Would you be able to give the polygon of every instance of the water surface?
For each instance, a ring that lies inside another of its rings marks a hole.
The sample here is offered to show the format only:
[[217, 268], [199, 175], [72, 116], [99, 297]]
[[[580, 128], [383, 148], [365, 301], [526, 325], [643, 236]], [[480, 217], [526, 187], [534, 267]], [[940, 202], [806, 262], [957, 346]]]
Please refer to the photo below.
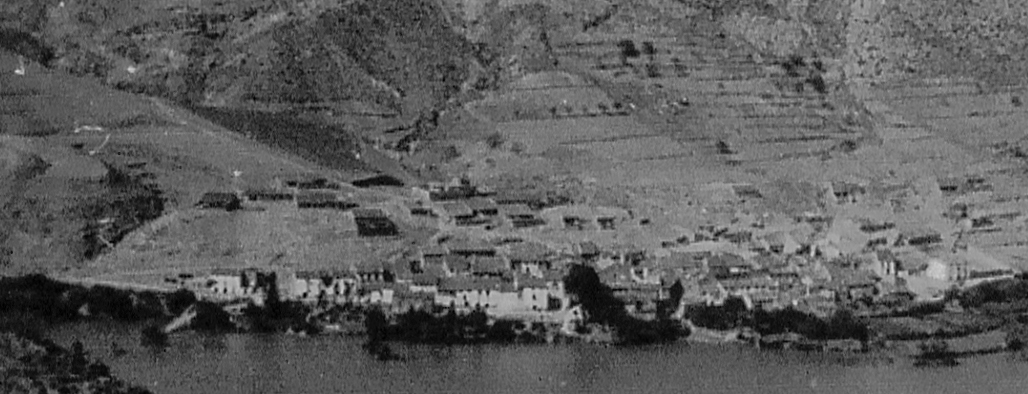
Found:
[[406, 393], [878, 393], [1028, 393], [1028, 363], [1015, 360], [1005, 353], [964, 360], [959, 367], [928, 369], [914, 367], [908, 358], [849, 356], [763, 351], [741, 346], [688, 345], [626, 348], [581, 344], [506, 346], [494, 345], [449, 347], [395, 344], [393, 349], [409, 358], [401, 362], [379, 362], [361, 350], [361, 339], [335, 336], [298, 337], [294, 336], [242, 334], [212, 335], [190, 332], [173, 334], [170, 347], [161, 352], [139, 346], [139, 326], [91, 322], [59, 326], [51, 330], [51, 338], [66, 346], [79, 337], [93, 356], [109, 364], [117, 376], [160, 393]]

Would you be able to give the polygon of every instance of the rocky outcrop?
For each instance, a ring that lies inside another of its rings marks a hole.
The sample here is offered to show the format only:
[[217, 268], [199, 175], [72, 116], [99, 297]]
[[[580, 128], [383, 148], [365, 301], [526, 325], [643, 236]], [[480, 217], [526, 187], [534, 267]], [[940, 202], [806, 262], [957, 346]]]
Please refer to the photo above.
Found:
[[28, 338], [4, 331], [0, 336], [0, 389], [9, 393], [57, 392], [66, 393], [149, 393], [144, 389], [132, 386], [112, 376], [108, 367], [101, 363], [89, 360], [80, 343], [76, 343], [71, 350], [62, 348], [50, 341]]
[[443, 12], [435, 2], [418, 0], [336, 2], [310, 0], [286, 4], [270, 1], [233, 1], [216, 3], [173, 3], [153, 1], [11, 1], [0, 8], [0, 21], [11, 39], [3, 46], [10, 50], [24, 49], [29, 38], [39, 42], [53, 56], [29, 56], [54, 67], [81, 75], [92, 75], [122, 89], [170, 98], [181, 102], [232, 107], [247, 107], [282, 104], [299, 105], [344, 103], [351, 101], [367, 102], [413, 113], [449, 98], [464, 81], [473, 52], [467, 42], [448, 26]]

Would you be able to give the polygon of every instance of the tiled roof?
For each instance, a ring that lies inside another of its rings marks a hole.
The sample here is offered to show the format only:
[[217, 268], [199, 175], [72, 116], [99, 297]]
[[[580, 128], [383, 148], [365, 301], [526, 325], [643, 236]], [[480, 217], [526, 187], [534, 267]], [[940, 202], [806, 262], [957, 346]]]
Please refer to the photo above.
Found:
[[472, 272], [480, 274], [501, 274], [510, 270], [506, 261], [502, 257], [489, 256], [484, 257], [476, 257], [473, 261], [472, 268]]
[[480, 242], [457, 242], [449, 244], [448, 247], [450, 253], [462, 254], [460, 253], [478, 253], [480, 252], [495, 253], [496, 250], [494, 246]]
[[734, 267], [749, 268], [752, 266], [745, 259], [737, 255], [729, 253], [723, 253], [711, 256], [708, 260], [708, 266], [712, 268], [719, 267]]
[[672, 252], [669, 256], [663, 257], [658, 260], [659, 266], [668, 268], [689, 269], [702, 269], [703, 265], [703, 261], [707, 254], [703, 253]]
[[586, 241], [579, 244], [580, 254], [585, 255], [596, 255], [600, 253], [600, 248], [594, 242], [590, 241]]
[[426, 272], [424, 273], [415, 274], [412, 280], [413, 284], [421, 286], [431, 286], [438, 285], [441, 278], [440, 276], [434, 275], [431, 273]]
[[547, 270], [543, 272], [543, 279], [548, 282], [559, 282], [563, 281], [565, 275], [561, 272], [556, 270]]
[[476, 212], [483, 210], [497, 210], [497, 204], [490, 199], [478, 197], [479, 198], [472, 198], [466, 201], [467, 207]]
[[446, 214], [450, 216], [472, 216], [474, 212], [466, 203], [459, 201], [452, 202], [447, 202], [442, 204], [442, 207]]
[[831, 275], [831, 283], [845, 287], [864, 286], [870, 286], [877, 283], [877, 278], [872, 272], [865, 270], [845, 268], [841, 268], [827, 263], [826, 267]]
[[522, 275], [517, 277], [517, 286], [519, 289], [528, 288], [548, 288], [548, 282], [544, 279], [526, 275]]
[[537, 213], [531, 209], [532, 208], [525, 204], [510, 204], [502, 207], [501, 210], [505, 215], [512, 216], [533, 216]]
[[448, 249], [442, 245], [432, 245], [421, 248], [422, 256], [440, 256], [445, 255], [449, 253]]
[[457, 255], [444, 255], [444, 261], [450, 271], [455, 272], [466, 272], [470, 271], [471, 267], [471, 260], [465, 257]]
[[495, 278], [479, 278], [457, 277], [450, 278], [444, 278], [439, 281], [439, 291], [496, 290], [500, 290], [502, 281]]
[[335, 278], [341, 278], [345, 277], [350, 276], [349, 272], [342, 270], [320, 269], [322, 270], [303, 270], [295, 272], [295, 276], [299, 279], [317, 279], [326, 277]]
[[550, 250], [544, 245], [533, 242], [524, 242], [511, 245], [507, 254], [511, 261], [518, 262], [533, 262], [546, 260], [550, 253]]

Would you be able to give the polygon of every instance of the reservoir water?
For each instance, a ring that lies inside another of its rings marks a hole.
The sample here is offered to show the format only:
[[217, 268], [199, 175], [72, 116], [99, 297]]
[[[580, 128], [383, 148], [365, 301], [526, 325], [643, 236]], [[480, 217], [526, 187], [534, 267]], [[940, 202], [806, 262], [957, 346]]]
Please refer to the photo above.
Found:
[[1028, 393], [1028, 362], [1020, 361], [1005, 353], [966, 359], [957, 367], [917, 368], [909, 358], [854, 356], [756, 350], [745, 346], [680, 344], [666, 346], [625, 348], [586, 344], [502, 346], [498, 345], [448, 347], [394, 344], [393, 349], [407, 358], [403, 361], [380, 362], [362, 351], [360, 338], [333, 336], [302, 337], [283, 335], [175, 333], [167, 349], [155, 350], [140, 345], [140, 326], [92, 322], [55, 326], [48, 335], [61, 345], [68, 346], [78, 338], [93, 357], [103, 360], [117, 376], [158, 393], [174, 394], [197, 393], [469, 393], [906, 393]]

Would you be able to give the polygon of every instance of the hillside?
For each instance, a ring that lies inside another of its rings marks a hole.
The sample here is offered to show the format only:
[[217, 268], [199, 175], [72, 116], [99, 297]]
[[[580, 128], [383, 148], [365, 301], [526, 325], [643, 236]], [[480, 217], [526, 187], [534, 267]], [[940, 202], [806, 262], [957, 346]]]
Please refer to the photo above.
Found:
[[[920, 185], [951, 177], [985, 176], [1005, 193], [967, 203], [984, 212], [1012, 209], [1008, 201], [1023, 182], [1018, 174], [1025, 69], [1026, 5], [1003, 2], [928, 2], [720, 0], [498, 1], [451, 0], [325, 1], [44, 1], [12, 0], [0, 4], [0, 47], [4, 48], [2, 81], [3, 179], [20, 186], [0, 191], [10, 229], [3, 237], [10, 266], [32, 267], [31, 261], [82, 262], [114, 247], [117, 239], [158, 214], [135, 212], [102, 241], [83, 241], [84, 229], [114, 214], [102, 201], [163, 201], [169, 209], [186, 208], [208, 190], [274, 185], [281, 178], [314, 172], [351, 180], [382, 172], [409, 183], [459, 176], [509, 191], [529, 185], [574, 202], [616, 206], [652, 220], [651, 228], [628, 239], [675, 237], [703, 223], [728, 219], [737, 212], [818, 213], [827, 210], [820, 185], [834, 181]], [[1005, 255], [1017, 255], [1019, 224], [1010, 224], [998, 233], [975, 235]], [[717, 191], [738, 184], [756, 185], [762, 199], [726, 202]], [[65, 212], [90, 212], [81, 220], [64, 223]], [[60, 159], [75, 156], [84, 165], [54, 166]], [[92, 168], [82, 176], [53, 168]], [[19, 54], [29, 73], [18, 76]], [[935, 213], [916, 220], [936, 223]], [[112, 187], [111, 177], [129, 182]]]

